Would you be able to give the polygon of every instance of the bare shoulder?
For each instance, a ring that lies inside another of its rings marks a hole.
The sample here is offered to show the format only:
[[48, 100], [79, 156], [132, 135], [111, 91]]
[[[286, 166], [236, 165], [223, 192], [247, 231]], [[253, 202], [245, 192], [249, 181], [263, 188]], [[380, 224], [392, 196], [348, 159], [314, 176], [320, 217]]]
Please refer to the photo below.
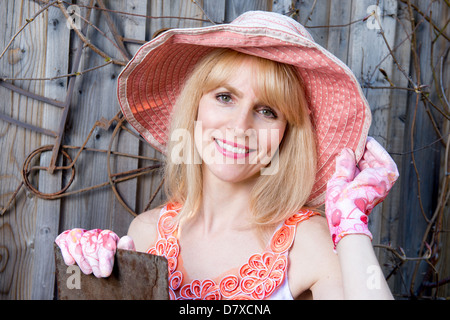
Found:
[[293, 246], [291, 250], [291, 254], [296, 254], [307, 255], [308, 258], [316, 262], [317, 260], [322, 261], [335, 258], [335, 255], [333, 251], [333, 246], [327, 224], [326, 218], [318, 215], [310, 218], [298, 224]]
[[289, 275], [291, 290], [293, 293], [300, 294], [306, 290], [311, 289], [314, 299], [336, 299], [341, 297], [342, 292], [342, 281], [339, 261], [337, 256], [333, 250], [333, 246], [326, 219], [321, 216], [314, 216], [302, 222], [298, 226], [294, 242], [289, 256], [290, 260], [290, 266]]
[[146, 252], [157, 240], [157, 227], [159, 216], [161, 209], [162, 208], [158, 207], [142, 213], [135, 217], [131, 223], [128, 230], [128, 234], [133, 240], [136, 246], [136, 250], [142, 252]]

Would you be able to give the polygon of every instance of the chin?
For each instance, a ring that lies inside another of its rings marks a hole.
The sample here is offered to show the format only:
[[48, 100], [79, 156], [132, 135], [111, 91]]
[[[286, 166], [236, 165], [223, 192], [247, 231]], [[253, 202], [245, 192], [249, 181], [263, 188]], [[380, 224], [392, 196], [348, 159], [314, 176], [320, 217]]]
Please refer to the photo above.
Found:
[[236, 166], [244, 166], [242, 165], [217, 165], [208, 168], [211, 174], [215, 176], [218, 180], [229, 183], [234, 183], [234, 184], [238, 183], [249, 182], [253, 180], [258, 177], [259, 177], [260, 173], [260, 169], [253, 168], [250, 170], [246, 170], [242, 168], [236, 168]]

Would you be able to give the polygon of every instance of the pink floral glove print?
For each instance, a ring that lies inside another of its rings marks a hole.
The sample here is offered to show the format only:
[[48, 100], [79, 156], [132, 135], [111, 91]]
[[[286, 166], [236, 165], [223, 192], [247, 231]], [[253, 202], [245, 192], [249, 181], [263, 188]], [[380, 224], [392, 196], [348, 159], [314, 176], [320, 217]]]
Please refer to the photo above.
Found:
[[368, 137], [366, 145], [366, 149], [361, 160], [356, 165], [355, 156], [352, 150], [345, 148], [336, 159], [336, 171], [327, 184], [326, 203], [326, 214], [329, 228], [335, 248], [340, 240], [347, 235], [352, 234], [363, 234], [369, 236], [372, 240], [372, 235], [368, 228], [368, 217], [375, 206], [379, 203], [383, 201], [399, 176], [398, 170], [396, 164], [387, 152], [375, 139]]
[[126, 236], [119, 238], [114, 232], [107, 230], [94, 229], [89, 231], [77, 228], [76, 229], [68, 230], [62, 233], [55, 239], [55, 243], [60, 247], [65, 264], [70, 265], [77, 264], [83, 273], [88, 274], [92, 273], [97, 277], [109, 277], [112, 273], [114, 262], [114, 257], [117, 248], [135, 251], [134, 242], [130, 237]]

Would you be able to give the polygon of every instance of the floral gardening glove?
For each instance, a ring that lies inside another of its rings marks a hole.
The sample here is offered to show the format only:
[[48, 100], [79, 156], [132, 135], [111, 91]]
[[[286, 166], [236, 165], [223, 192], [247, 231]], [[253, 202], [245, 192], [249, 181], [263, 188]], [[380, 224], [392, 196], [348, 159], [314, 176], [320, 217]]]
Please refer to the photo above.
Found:
[[326, 208], [326, 215], [329, 228], [335, 248], [340, 240], [345, 236], [351, 234], [364, 234], [368, 236], [372, 239], [372, 235], [368, 228], [368, 217], [374, 207], [383, 201], [399, 176], [396, 164], [387, 152], [375, 139], [368, 137], [366, 145], [366, 149], [360, 162], [356, 166], [355, 156], [352, 150], [345, 148], [336, 159], [336, 171], [327, 184], [326, 200], [325, 204]]
[[112, 272], [114, 261], [114, 257], [117, 248], [135, 251], [134, 242], [130, 237], [126, 236], [119, 238], [114, 232], [107, 230], [94, 229], [89, 231], [77, 228], [77, 229], [68, 230], [60, 234], [54, 241], [59, 247], [66, 265], [72, 265], [76, 262], [84, 274], [89, 274], [93, 273], [96, 277], [108, 277]]

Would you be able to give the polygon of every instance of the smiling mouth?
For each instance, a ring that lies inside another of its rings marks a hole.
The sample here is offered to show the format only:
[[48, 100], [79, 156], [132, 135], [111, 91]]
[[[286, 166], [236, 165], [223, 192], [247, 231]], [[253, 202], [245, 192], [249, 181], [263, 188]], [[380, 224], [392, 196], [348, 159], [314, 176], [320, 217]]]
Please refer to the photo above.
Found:
[[249, 155], [252, 152], [257, 151], [241, 145], [236, 144], [232, 144], [223, 140], [215, 139], [214, 139], [216, 144], [219, 148], [220, 151], [226, 156], [231, 156], [235, 158], [238, 157], [245, 157]]

